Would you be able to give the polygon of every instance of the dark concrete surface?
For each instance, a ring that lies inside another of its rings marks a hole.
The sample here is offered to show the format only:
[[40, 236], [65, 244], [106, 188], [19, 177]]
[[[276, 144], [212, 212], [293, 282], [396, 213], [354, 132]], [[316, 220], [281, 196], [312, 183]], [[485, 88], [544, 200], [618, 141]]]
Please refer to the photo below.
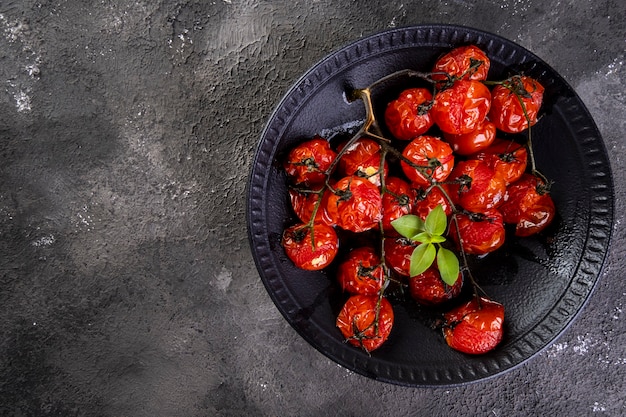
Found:
[[[623, 0], [388, 1], [384, 2], [312, 0], [119, 1], [1, 0], [0, 5], [0, 329], [0, 416], [403, 416], [626, 416], [625, 256], [626, 132], [626, 6]], [[349, 372], [310, 347], [283, 319], [265, 291], [250, 254], [245, 225], [245, 185], [255, 147], [268, 116], [292, 83], [319, 59], [353, 40], [389, 28], [422, 23], [458, 23], [503, 35], [533, 51], [561, 73], [586, 103], [604, 137], [614, 173], [616, 214], [613, 242], [601, 280], [582, 315], [552, 346], [522, 366], [495, 379], [451, 389], [411, 389], [377, 382]]]

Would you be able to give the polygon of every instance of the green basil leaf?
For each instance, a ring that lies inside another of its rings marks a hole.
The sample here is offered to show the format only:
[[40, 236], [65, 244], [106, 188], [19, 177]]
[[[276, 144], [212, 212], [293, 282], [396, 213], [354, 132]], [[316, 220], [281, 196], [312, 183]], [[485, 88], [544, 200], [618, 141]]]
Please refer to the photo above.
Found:
[[459, 261], [456, 255], [451, 251], [445, 248], [440, 247], [437, 253], [437, 266], [439, 270], [442, 280], [447, 284], [451, 286], [455, 283], [458, 278], [460, 270], [459, 265]]
[[415, 248], [411, 256], [410, 267], [410, 275], [415, 276], [420, 274], [427, 270], [432, 264], [435, 259], [436, 255], [436, 250], [435, 246], [431, 243], [427, 243], [419, 245]]
[[441, 243], [446, 241], [446, 238], [442, 236], [438, 235], [432, 235], [434, 236], [430, 236], [430, 242], [435, 243]]
[[428, 214], [425, 220], [425, 230], [432, 235], [442, 235], [445, 233], [447, 222], [447, 217], [441, 205], [438, 205]]
[[397, 232], [404, 237], [411, 239], [411, 238], [424, 230], [424, 223], [422, 219], [418, 216], [414, 215], [405, 215], [391, 222], [392, 225]]
[[432, 236], [427, 232], [421, 232], [411, 237], [411, 240], [422, 243], [432, 243]]

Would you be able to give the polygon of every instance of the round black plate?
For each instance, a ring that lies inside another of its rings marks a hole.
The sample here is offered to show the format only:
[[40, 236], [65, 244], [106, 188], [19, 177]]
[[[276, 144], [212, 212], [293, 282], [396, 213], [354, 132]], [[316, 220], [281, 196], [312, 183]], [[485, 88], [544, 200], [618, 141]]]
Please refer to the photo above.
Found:
[[[441, 386], [461, 384], [494, 376], [521, 364], [547, 346], [569, 325], [588, 299], [599, 277], [609, 244], [613, 219], [613, 193], [611, 172], [604, 144], [592, 118], [578, 96], [562, 78], [542, 60], [517, 44], [492, 34], [459, 26], [433, 25], [395, 29], [361, 39], [328, 56], [307, 72], [288, 92], [270, 118], [257, 149], [248, 184], [248, 231], [252, 252], [262, 280], [278, 309], [301, 336], [322, 353], [348, 369], [378, 380], [409, 386]], [[486, 52], [491, 60], [490, 80], [500, 80], [520, 72], [536, 78], [546, 87], [542, 118], [533, 129], [534, 146], [538, 168], [553, 181], [552, 194], [559, 213], [549, 232], [532, 239], [509, 239], [506, 246], [477, 264], [473, 272], [487, 293], [506, 307], [505, 337], [496, 350], [481, 356], [468, 356], [447, 347], [439, 331], [431, 327], [425, 311], [409, 301], [394, 304], [395, 325], [388, 341], [370, 355], [345, 343], [335, 324], [336, 315], [345, 297], [340, 291], [331, 273], [302, 271], [294, 267], [284, 253], [280, 244], [282, 230], [296, 221], [290, 209], [285, 175], [280, 167], [281, 155], [296, 144], [319, 133], [328, 137], [358, 128], [365, 116], [363, 102], [346, 100], [346, 92], [356, 88], [364, 88], [384, 76], [403, 69], [428, 71], [438, 56], [456, 46], [474, 43]]]

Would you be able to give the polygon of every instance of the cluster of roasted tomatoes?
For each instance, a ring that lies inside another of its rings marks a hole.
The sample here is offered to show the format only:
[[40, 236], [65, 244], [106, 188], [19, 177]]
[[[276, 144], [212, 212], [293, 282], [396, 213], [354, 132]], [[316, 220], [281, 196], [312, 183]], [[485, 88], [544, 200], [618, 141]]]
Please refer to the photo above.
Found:
[[[416, 302], [426, 306], [439, 305], [458, 296], [464, 284], [467, 265], [461, 268], [458, 278], [452, 286], [442, 280], [436, 264], [417, 276], [410, 275], [411, 255], [418, 243], [399, 235], [391, 223], [404, 215], [417, 215], [424, 220], [436, 206], [441, 206], [448, 217], [447, 243], [465, 259], [470, 256], [481, 256], [497, 250], [504, 243], [506, 223], [521, 237], [541, 232], [554, 218], [555, 208], [546, 179], [535, 170], [529, 135], [519, 135], [537, 122], [544, 90], [537, 80], [519, 74], [499, 83], [487, 80], [490, 62], [485, 53], [473, 45], [454, 49], [438, 59], [429, 74], [430, 84], [426, 87], [407, 88], [388, 104], [382, 117], [386, 134], [361, 133], [333, 147], [326, 138], [318, 136], [297, 145], [286, 156], [283, 165], [289, 180], [291, 205], [300, 222], [289, 227], [283, 233], [282, 244], [286, 254], [297, 267], [308, 270], [322, 270], [334, 262], [338, 282], [348, 297], [336, 320], [337, 326], [348, 342], [369, 352], [381, 346], [388, 338], [394, 323], [393, 306], [384, 293], [390, 282], [401, 283]], [[449, 346], [465, 353], [478, 354], [491, 350], [502, 340], [505, 307], [476, 291], [471, 299], [446, 311], [442, 321], [443, 336]], [[366, 243], [340, 251], [340, 235], [368, 233], [375, 237]]]

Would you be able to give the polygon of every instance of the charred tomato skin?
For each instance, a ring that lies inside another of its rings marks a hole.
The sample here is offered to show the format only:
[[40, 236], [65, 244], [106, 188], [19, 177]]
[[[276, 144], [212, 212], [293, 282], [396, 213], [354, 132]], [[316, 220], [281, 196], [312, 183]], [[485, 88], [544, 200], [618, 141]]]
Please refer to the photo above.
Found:
[[462, 274], [460, 273], [455, 283], [451, 286], [445, 283], [442, 279], [439, 271], [436, 266], [431, 266], [421, 274], [409, 277], [409, 290], [412, 298], [421, 304], [428, 305], [437, 305], [450, 300], [459, 295], [461, 291], [463, 283]]
[[372, 247], [365, 246], [351, 250], [339, 266], [337, 276], [339, 282], [342, 289], [347, 292], [353, 294], [376, 295], [382, 286], [384, 278], [384, 273], [380, 257]]
[[427, 135], [422, 135], [412, 140], [405, 148], [402, 155], [409, 161], [418, 166], [423, 167], [424, 172], [404, 161], [401, 162], [401, 167], [405, 175], [414, 185], [425, 187], [430, 186], [433, 180], [439, 182], [444, 181], [450, 174], [454, 165], [454, 157], [452, 149], [449, 144], [436, 137]]
[[410, 140], [427, 132], [433, 126], [434, 122], [430, 114], [430, 107], [432, 103], [433, 96], [429, 90], [425, 88], [410, 88], [401, 92], [398, 98], [388, 103], [384, 116], [386, 126], [395, 138], [401, 140]]
[[503, 336], [504, 308], [502, 304], [483, 297], [479, 299], [473, 298], [469, 301], [444, 314], [444, 323], [443, 332], [446, 343], [452, 348], [461, 352], [474, 355], [483, 354], [493, 350], [501, 341]]
[[357, 233], [373, 229], [378, 226], [378, 222], [382, 220], [382, 199], [379, 188], [368, 180], [358, 176], [350, 176], [340, 179], [335, 185], [333, 194], [329, 196], [326, 206], [326, 210], [332, 222], [342, 229], [351, 231]]
[[[297, 224], [284, 230], [281, 242], [287, 256], [294, 264], [298, 268], [306, 270], [320, 270], [328, 266], [334, 259], [338, 253], [339, 245], [339, 240], [335, 231], [332, 227], [322, 224], [316, 224], [312, 227], [308, 227], [304, 224]], [[313, 232], [314, 242], [312, 242], [311, 235], [311, 230]]]
[[323, 184], [326, 179], [326, 172], [330, 167], [336, 157], [336, 153], [330, 146], [329, 142], [320, 136], [317, 136], [312, 139], [299, 144], [292, 149], [288, 154], [283, 166], [289, 178], [293, 184], [311, 186]]
[[385, 298], [380, 298], [376, 295], [372, 296], [358, 294], [351, 296], [345, 303], [337, 317], [336, 324], [345, 339], [354, 346], [360, 347], [368, 352], [378, 349], [388, 338], [391, 332], [394, 321], [394, 313], [391, 303]]

